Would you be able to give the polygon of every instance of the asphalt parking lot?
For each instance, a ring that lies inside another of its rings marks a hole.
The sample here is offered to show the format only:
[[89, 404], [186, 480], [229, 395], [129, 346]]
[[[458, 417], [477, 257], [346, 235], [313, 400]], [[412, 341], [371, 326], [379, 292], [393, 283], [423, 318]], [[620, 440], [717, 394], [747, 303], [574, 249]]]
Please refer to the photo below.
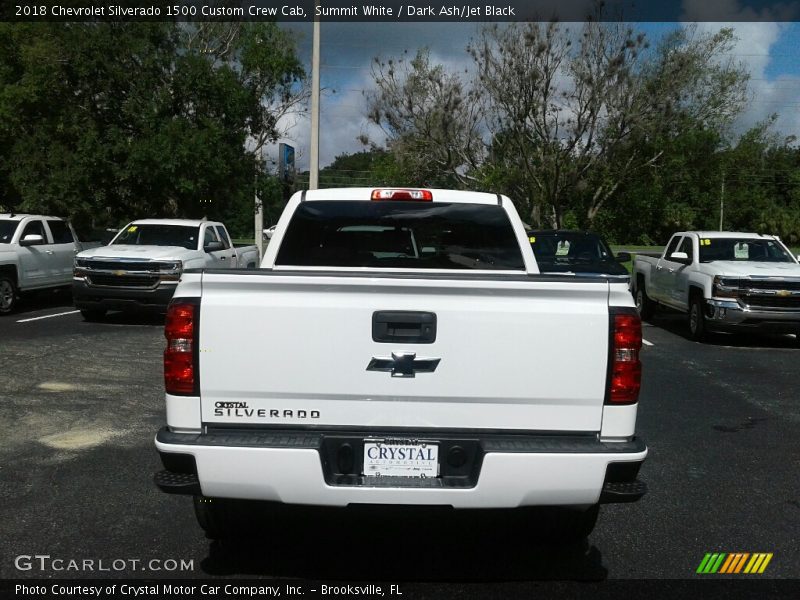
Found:
[[[540, 579], [692, 579], [706, 552], [768, 552], [774, 555], [762, 578], [800, 579], [800, 407], [797, 378], [800, 350], [791, 336], [764, 337], [718, 336], [705, 345], [688, 341], [680, 317], [661, 317], [644, 328], [644, 384], [640, 402], [638, 430], [651, 450], [641, 474], [651, 491], [639, 504], [604, 506], [595, 532], [581, 547], [559, 548], [538, 544], [518, 515], [492, 512], [459, 514], [410, 511], [296, 511], [251, 539], [223, 543], [207, 541], [196, 524], [188, 497], [162, 495], [152, 483], [152, 474], [161, 467], [152, 438], [164, 421], [161, 362], [163, 319], [113, 315], [104, 323], [86, 323], [72, 307], [67, 293], [37, 297], [16, 314], [0, 318], [0, 360], [4, 380], [0, 393], [0, 519], [0, 578], [109, 577], [270, 577], [318, 580], [403, 582], [442, 597], [478, 597], [471, 584], [483, 583], [481, 597], [499, 585], [514, 585], [517, 591]], [[68, 560], [126, 561], [124, 568], [104, 572], [55, 570], [17, 560], [20, 555], [43, 555]], [[191, 562], [190, 570], [167, 570], [169, 560]]]

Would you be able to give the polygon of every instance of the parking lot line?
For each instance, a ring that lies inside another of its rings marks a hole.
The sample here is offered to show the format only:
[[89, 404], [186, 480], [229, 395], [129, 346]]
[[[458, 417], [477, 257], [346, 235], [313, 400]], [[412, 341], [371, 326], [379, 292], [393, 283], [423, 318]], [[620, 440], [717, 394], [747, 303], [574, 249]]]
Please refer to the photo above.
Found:
[[75, 310], [71, 311], [54, 314], [31, 318], [19, 320], [18, 319], [17, 323], [22, 323], [44, 319], [72, 314], [80, 312], [79, 310]]
[[655, 345], [651, 342], [645, 339], [642, 339], [642, 343], [648, 346], [653, 346]]

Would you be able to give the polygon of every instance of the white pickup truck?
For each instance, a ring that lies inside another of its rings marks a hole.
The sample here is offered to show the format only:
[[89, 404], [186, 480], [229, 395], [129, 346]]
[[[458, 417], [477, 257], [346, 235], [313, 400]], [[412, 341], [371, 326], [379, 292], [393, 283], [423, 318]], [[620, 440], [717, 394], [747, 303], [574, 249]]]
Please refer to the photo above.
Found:
[[540, 276], [524, 226], [510, 200], [504, 196], [466, 191], [355, 188], [316, 190], [294, 194], [281, 217], [259, 271], [185, 271], [167, 314], [165, 363], [166, 426], [157, 433], [156, 446], [165, 468], [154, 479], [164, 492], [193, 494], [199, 523], [211, 537], [224, 536], [238, 509], [236, 499], [265, 501], [264, 512], [278, 507], [274, 503], [339, 506], [358, 504], [434, 505], [462, 508], [549, 507], [564, 539], [586, 536], [594, 526], [600, 503], [637, 501], [647, 489], [636, 477], [648, 450], [635, 431], [640, 381], [641, 324], [626, 283], [602, 277]]
[[108, 310], [165, 312], [183, 271], [187, 269], [203, 268], [228, 269], [256, 267], [260, 258], [257, 246], [235, 247], [223, 223], [203, 220], [161, 219], [135, 220], [123, 227], [108, 245], [83, 251], [75, 257], [72, 287], [74, 302], [86, 320], [97, 320], [102, 318]]
[[759, 330], [800, 334], [800, 266], [797, 259], [778, 237], [753, 233], [689, 231], [674, 234], [660, 257], [635, 256], [632, 284], [637, 307], [643, 318], [648, 319], [659, 305], [688, 314], [689, 335], [696, 340], [701, 340], [709, 330], [732, 331]]
[[24, 292], [69, 286], [72, 280], [72, 270], [75, 254], [81, 250], [82, 246], [70, 224], [61, 218], [50, 216], [0, 213], [0, 314], [8, 314], [16, 308], [20, 295]]

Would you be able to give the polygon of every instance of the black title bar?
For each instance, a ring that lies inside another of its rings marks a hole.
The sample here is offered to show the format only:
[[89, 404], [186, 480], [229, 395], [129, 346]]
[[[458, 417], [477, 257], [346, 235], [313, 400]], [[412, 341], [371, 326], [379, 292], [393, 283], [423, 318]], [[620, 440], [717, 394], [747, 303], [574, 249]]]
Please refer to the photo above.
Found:
[[430, 22], [547, 21], [578, 22], [588, 20], [652, 22], [775, 22], [800, 20], [800, 0], [739, 0], [731, 2], [698, 2], [686, 3], [676, 0], [634, 2], [630, 0], [606, 0], [601, 11], [597, 0], [384, 0], [380, 1], [330, 0], [177, 0], [170, 2], [155, 0], [48, 0], [29, 1], [11, 0], [1, 3], [0, 20], [12, 22], [171, 21], [256, 21], [307, 22], [318, 18], [322, 21], [355, 22]]

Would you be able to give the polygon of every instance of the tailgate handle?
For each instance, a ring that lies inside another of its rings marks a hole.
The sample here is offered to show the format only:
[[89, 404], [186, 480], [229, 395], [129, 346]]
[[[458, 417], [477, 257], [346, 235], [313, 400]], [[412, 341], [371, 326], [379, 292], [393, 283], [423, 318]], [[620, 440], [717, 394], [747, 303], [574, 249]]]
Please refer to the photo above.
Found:
[[437, 320], [436, 313], [411, 311], [375, 311], [372, 318], [372, 340], [381, 343], [398, 343], [396, 342], [427, 344], [435, 342]]

